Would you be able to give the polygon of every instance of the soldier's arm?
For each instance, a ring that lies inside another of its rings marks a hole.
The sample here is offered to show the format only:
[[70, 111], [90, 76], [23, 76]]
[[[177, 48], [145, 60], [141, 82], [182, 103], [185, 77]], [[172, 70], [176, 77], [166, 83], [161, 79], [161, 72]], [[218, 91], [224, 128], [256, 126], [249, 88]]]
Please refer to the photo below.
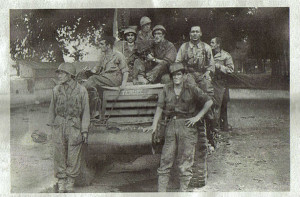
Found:
[[182, 47], [180, 47], [176, 56], [176, 58], [175, 62], [182, 62], [184, 57], [184, 45], [184, 44], [180, 46]]
[[207, 95], [199, 88], [193, 85], [191, 85], [190, 88], [191, 88], [194, 95], [196, 97], [200, 104], [199, 106], [204, 103], [203, 107], [202, 108], [197, 115], [189, 119], [187, 119], [186, 126], [188, 127], [192, 126], [197, 122], [203, 118], [205, 114], [206, 114], [213, 104], [213, 102], [211, 98]]
[[220, 65], [220, 71], [226, 74], [233, 73], [234, 70], [234, 66], [232, 58], [230, 54], [229, 53], [225, 59], [225, 65]]
[[82, 108], [82, 122], [81, 124], [82, 128], [81, 132], [83, 133], [84, 132], [88, 132], [88, 128], [90, 124], [90, 112], [89, 103], [88, 94], [87, 90], [83, 87], [82, 96], [82, 104], [81, 102]]
[[213, 56], [211, 47], [207, 47], [206, 52], [207, 50], [207, 65], [206, 69], [207, 73], [208, 71], [214, 73], [215, 71], [215, 64]]
[[56, 115], [55, 114], [55, 101], [56, 99], [55, 94], [53, 89], [51, 100], [51, 104], [50, 102], [48, 117], [47, 126], [53, 126]]
[[127, 82], [128, 78], [128, 71], [129, 71], [125, 58], [126, 57], [122, 54], [120, 54], [119, 61], [119, 68], [120, 68], [123, 75], [122, 78], [122, 86], [125, 86]]

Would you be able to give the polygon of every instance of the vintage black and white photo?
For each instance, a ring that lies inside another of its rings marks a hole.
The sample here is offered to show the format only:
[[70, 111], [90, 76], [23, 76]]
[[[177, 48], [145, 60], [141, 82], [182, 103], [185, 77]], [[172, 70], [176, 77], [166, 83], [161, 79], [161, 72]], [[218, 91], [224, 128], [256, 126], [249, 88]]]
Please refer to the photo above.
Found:
[[10, 193], [98, 193], [149, 192], [290, 192], [290, 150], [290, 7], [207, 7], [179, 8], [116, 8], [62, 9], [9, 9], [10, 73]]

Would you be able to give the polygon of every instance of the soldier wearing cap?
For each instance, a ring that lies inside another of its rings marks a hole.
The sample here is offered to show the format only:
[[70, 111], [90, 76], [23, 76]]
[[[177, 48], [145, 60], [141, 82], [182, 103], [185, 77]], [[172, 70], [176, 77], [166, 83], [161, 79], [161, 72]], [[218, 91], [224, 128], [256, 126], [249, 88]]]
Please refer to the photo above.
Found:
[[140, 21], [141, 30], [138, 33], [137, 37], [137, 41], [153, 40], [153, 37], [151, 29], [151, 22], [152, 22], [149, 17], [145, 16], [143, 16]]
[[115, 44], [115, 49], [120, 52], [125, 56], [126, 62], [128, 66], [129, 73], [128, 77], [128, 81], [131, 82], [132, 80], [132, 73], [134, 62], [137, 57], [136, 54], [137, 50], [136, 37], [137, 37], [136, 30], [131, 27], [128, 27], [124, 32], [125, 41], [121, 41]]
[[[170, 172], [176, 158], [177, 158], [180, 175], [180, 191], [188, 191], [188, 186], [193, 175], [192, 168], [194, 162], [195, 146], [197, 142], [198, 134], [206, 137], [203, 124], [199, 123], [213, 103], [209, 96], [204, 93], [200, 88], [193, 84], [190, 84], [184, 81], [184, 66], [180, 63], [173, 63], [170, 67], [170, 71], [172, 78], [172, 83], [165, 85], [163, 91], [159, 96], [158, 103], [152, 126], [144, 130], [149, 131], [156, 132], [158, 123], [163, 111], [168, 120], [168, 121], [165, 133], [165, 141], [161, 156], [160, 166], [157, 171], [158, 173], [158, 192], [166, 192], [170, 176]], [[202, 130], [196, 129], [196, 123], [202, 124]]]
[[[100, 42], [100, 47], [103, 54], [98, 65], [91, 69], [90, 71], [93, 75], [88, 78], [86, 82], [83, 83], [83, 87], [84, 85], [89, 92], [97, 88], [101, 99], [103, 93], [102, 88], [104, 86], [116, 87], [117, 86], [125, 86], [127, 82], [128, 78], [128, 67], [124, 55], [120, 52], [113, 49], [115, 38], [111, 36], [105, 36]], [[99, 105], [97, 96], [96, 94], [94, 99], [90, 97], [90, 108], [92, 112], [92, 116], [95, 117], [99, 115], [98, 108], [99, 110]]]
[[150, 52], [147, 56], [145, 61], [140, 59], [138, 63], [135, 63], [133, 71], [133, 79], [138, 81], [142, 81], [144, 83], [166, 83], [170, 81], [168, 71], [169, 69], [169, 65], [175, 61], [177, 51], [175, 47], [172, 43], [165, 39], [166, 29], [161, 25], [156, 25], [153, 29], [154, 42]]
[[215, 68], [216, 70], [214, 80], [215, 86], [219, 91], [215, 94], [216, 100], [219, 100], [218, 116], [217, 116], [220, 127], [222, 130], [227, 131], [231, 128], [228, 124], [227, 113], [227, 104], [229, 100], [229, 89], [227, 85], [227, 75], [228, 75], [234, 71], [234, 66], [232, 58], [230, 54], [222, 49], [222, 41], [220, 37], [216, 37], [211, 40], [211, 45], [215, 62]]
[[58, 73], [59, 85], [55, 86], [53, 90], [52, 97], [49, 109], [49, 116], [47, 125], [52, 127], [54, 147], [54, 165], [55, 177], [58, 178], [58, 192], [62, 193], [65, 192], [74, 192], [74, 186], [75, 178], [79, 175], [79, 171], [81, 164], [81, 151], [83, 143], [87, 143], [88, 129], [90, 122], [89, 103], [87, 90], [74, 80], [76, 73], [75, 67], [70, 63], [62, 63], [56, 71]]

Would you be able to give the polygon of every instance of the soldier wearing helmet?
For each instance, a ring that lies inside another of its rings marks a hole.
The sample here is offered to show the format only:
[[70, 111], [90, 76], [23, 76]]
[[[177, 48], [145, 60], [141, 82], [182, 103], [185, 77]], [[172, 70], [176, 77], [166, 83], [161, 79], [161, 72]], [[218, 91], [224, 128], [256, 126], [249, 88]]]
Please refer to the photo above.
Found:
[[152, 40], [153, 38], [151, 28], [151, 22], [152, 22], [150, 18], [146, 16], [143, 16], [140, 21], [141, 30], [138, 33], [137, 37], [137, 41], [141, 41]]
[[135, 59], [137, 58], [136, 55], [137, 50], [136, 37], [137, 36], [136, 31], [133, 27], [128, 27], [124, 32], [124, 36], [125, 40], [124, 41], [120, 41], [115, 44], [115, 49], [120, 52], [125, 56], [126, 62], [128, 66], [129, 71], [128, 80], [130, 83], [132, 80], [132, 72]]
[[150, 83], [166, 83], [170, 81], [168, 73], [169, 69], [169, 65], [175, 61], [177, 51], [175, 47], [172, 43], [165, 39], [166, 32], [167, 32], [165, 28], [161, 25], [157, 25], [153, 28], [153, 32], [154, 40], [153, 45], [145, 60], [140, 60], [135, 63], [133, 71], [133, 77], [134, 81], [141, 82], [145, 84]]
[[87, 143], [88, 129], [90, 122], [89, 103], [87, 90], [74, 80], [76, 74], [76, 70], [73, 64], [69, 63], [62, 63], [56, 71], [58, 73], [59, 85], [54, 87], [51, 101], [49, 109], [49, 116], [47, 125], [51, 126], [54, 145], [54, 166], [55, 176], [58, 180], [58, 193], [70, 192], [74, 192], [74, 186], [75, 178], [79, 175], [79, 171], [81, 164], [81, 151], [83, 143]]
[[[158, 122], [163, 112], [168, 121], [167, 122], [167, 126], [165, 132], [165, 142], [162, 151], [160, 163], [160, 166], [157, 171], [158, 173], [158, 192], [166, 192], [170, 176], [170, 172], [176, 158], [177, 158], [179, 170], [180, 187], [180, 191], [187, 191], [191, 179], [193, 175], [192, 168], [194, 160], [195, 146], [197, 141], [198, 135], [196, 124], [200, 124], [200, 126], [204, 127], [200, 120], [202, 119], [213, 103], [209, 96], [204, 93], [200, 88], [193, 84], [190, 84], [184, 81], [184, 67], [182, 63], [173, 63], [170, 67], [170, 72], [172, 76], [172, 83], [166, 84], [164, 87], [163, 91], [159, 96], [158, 103], [152, 126], [144, 129], [147, 131], [152, 131], [153, 133], [157, 132]], [[199, 134], [200, 135], [206, 134], [203, 128]]]

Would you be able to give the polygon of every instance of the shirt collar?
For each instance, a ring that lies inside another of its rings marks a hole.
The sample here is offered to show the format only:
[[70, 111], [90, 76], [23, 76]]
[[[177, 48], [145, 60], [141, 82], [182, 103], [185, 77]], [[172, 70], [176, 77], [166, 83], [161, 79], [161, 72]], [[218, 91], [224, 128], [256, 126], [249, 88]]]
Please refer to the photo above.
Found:
[[[189, 43], [189, 47], [192, 48], [195, 46], [195, 44], [193, 44], [190, 40]], [[196, 45], [198, 47], [196, 48], [200, 48], [201, 46], [201, 41]]]

